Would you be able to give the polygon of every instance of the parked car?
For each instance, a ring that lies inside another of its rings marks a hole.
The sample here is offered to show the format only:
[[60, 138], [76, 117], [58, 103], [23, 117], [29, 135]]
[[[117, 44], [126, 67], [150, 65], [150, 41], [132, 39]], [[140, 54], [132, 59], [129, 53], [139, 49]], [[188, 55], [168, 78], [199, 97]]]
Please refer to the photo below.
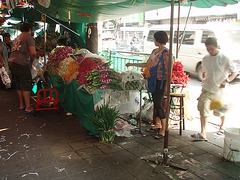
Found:
[[[238, 73], [240, 73], [240, 55], [239, 51], [240, 47], [240, 23], [221, 23], [223, 24], [214, 23], [212, 24], [195, 24], [187, 25], [184, 33], [184, 29], [185, 25], [180, 25], [179, 37], [179, 41], [181, 44], [179, 52], [179, 60], [183, 63], [185, 71], [191, 73], [197, 73], [198, 80], [202, 80], [202, 58], [208, 53], [205, 47], [205, 42], [208, 37], [217, 37], [219, 45], [219, 49], [231, 59], [232, 59], [237, 69]], [[161, 30], [167, 32], [169, 35], [170, 29], [170, 25], [157, 25], [153, 26], [147, 30], [144, 42], [144, 53], [150, 53], [155, 48], [153, 36], [154, 33]], [[177, 26], [174, 26], [173, 31], [174, 36], [173, 43], [173, 54], [175, 55], [176, 50], [177, 34]]]

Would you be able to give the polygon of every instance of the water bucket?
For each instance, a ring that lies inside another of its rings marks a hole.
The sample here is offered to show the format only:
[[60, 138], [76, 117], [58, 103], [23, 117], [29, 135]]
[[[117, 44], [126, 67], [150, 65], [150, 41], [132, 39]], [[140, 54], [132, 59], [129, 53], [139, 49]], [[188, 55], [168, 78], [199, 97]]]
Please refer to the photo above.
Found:
[[224, 133], [225, 135], [223, 151], [223, 155], [226, 160], [237, 162], [240, 162], [240, 128], [226, 128]]

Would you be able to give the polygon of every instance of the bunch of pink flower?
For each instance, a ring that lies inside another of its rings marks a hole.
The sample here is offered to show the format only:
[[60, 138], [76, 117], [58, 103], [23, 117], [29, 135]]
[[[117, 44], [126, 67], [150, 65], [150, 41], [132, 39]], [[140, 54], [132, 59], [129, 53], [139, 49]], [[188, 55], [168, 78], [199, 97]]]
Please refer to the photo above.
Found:
[[86, 85], [87, 88], [91, 91], [93, 91], [97, 89], [105, 89], [109, 88], [116, 89], [121, 89], [120, 84], [119, 73], [116, 72], [109, 67], [110, 63], [109, 62], [107, 63], [101, 63], [97, 65], [96, 69], [95, 69], [88, 73], [88, 77], [87, 78], [88, 82]]
[[[90, 72], [97, 67], [97, 64], [91, 59], [84, 59], [84, 60], [79, 66], [79, 70], [78, 68], [79, 74], [77, 78], [77, 82], [78, 81], [80, 85], [84, 85], [88, 83], [88, 81], [86, 77], [87, 77], [89, 72]], [[82, 57], [79, 57], [77, 60], [78, 63], [81, 59], [82, 62]]]
[[100, 88], [98, 89], [106, 89], [110, 86], [104, 85], [100, 85]]
[[69, 54], [71, 54], [75, 51], [70, 47], [69, 46], [65, 47], [59, 47], [55, 48], [52, 52], [48, 57], [48, 61], [46, 65], [46, 70], [47, 70], [49, 74], [56, 75], [58, 75], [58, 71], [60, 62], [64, 59], [69, 57]]
[[54, 49], [52, 54], [50, 54], [48, 58], [50, 59], [48, 60], [62, 60], [69, 57], [69, 54], [73, 54], [74, 50], [69, 46], [65, 47], [58, 47]]

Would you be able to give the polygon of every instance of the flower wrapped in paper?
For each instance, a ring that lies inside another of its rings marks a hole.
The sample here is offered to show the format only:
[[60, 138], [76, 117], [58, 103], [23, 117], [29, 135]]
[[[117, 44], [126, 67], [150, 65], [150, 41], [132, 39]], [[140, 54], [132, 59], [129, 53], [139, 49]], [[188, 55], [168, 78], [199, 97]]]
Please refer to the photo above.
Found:
[[127, 90], [140, 90], [142, 88], [143, 84], [144, 78], [142, 74], [136, 71], [132, 70], [130, 71], [126, 71], [122, 72], [119, 76], [121, 80], [121, 85], [122, 89]]

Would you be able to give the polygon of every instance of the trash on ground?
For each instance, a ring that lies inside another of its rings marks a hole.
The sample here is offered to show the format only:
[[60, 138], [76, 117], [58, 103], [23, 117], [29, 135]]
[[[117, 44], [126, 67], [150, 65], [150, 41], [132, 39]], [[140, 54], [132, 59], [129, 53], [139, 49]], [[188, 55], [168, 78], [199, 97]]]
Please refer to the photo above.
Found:
[[2, 128], [4, 129], [0, 129], [0, 132], [8, 130], [10, 128]]
[[14, 155], [19, 152], [17, 151], [11, 154], [9, 153], [6, 153], [10, 156], [5, 160], [8, 160]]
[[116, 135], [116, 136], [127, 137], [132, 137], [131, 130], [135, 128], [135, 127], [131, 125], [126, 121], [123, 120], [119, 118], [116, 125], [114, 129], [114, 131]]
[[6, 136], [1, 135], [0, 140], [0, 142], [5, 142], [7, 140], [5, 138]]
[[71, 159], [71, 154], [68, 156], [60, 156], [63, 157], [68, 157], [66, 158]]
[[26, 134], [23, 134], [17, 138], [19, 139], [24, 136], [27, 136], [26, 140], [27, 139], [29, 139], [31, 137], [29, 136], [33, 134], [29, 134], [25, 133]]
[[60, 168], [56, 167], [54, 168], [58, 170], [58, 172], [61, 172], [65, 170], [65, 168]]
[[46, 126], [46, 123], [45, 123], [39, 128], [44, 128], [42, 127]]
[[23, 174], [22, 177], [24, 177], [28, 175], [35, 175], [39, 176], [39, 174], [35, 172], [36, 173], [30, 172], [31, 173]]
[[24, 148], [28, 148], [30, 147], [26, 145], [28, 144], [24, 144], [23, 146]]

